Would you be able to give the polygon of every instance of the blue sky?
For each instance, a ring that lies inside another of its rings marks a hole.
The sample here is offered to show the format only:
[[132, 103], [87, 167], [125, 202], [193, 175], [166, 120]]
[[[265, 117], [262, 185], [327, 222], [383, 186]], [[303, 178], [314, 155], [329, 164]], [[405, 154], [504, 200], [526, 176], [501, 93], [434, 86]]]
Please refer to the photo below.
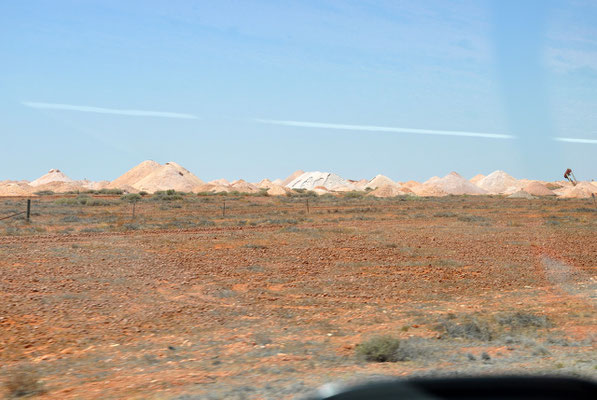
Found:
[[502, 168], [517, 177], [557, 180], [568, 166], [582, 179], [597, 179], [597, 3], [593, 1], [297, 1], [111, 1], [23, 0], [0, 3], [0, 128], [1, 136], [0, 179], [34, 179], [52, 168], [59, 168], [75, 179], [113, 179], [144, 159], [178, 162], [206, 181], [218, 178], [254, 180], [286, 176], [296, 169], [331, 171], [352, 179], [369, 178], [381, 172], [396, 180], [423, 179], [455, 170], [468, 177]]

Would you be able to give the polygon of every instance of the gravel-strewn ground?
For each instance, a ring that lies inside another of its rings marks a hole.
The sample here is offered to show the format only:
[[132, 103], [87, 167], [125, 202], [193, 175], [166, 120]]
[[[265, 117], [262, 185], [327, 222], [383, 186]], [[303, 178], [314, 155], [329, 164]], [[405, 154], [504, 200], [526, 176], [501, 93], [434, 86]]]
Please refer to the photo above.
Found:
[[[494, 197], [451, 197], [432, 199], [311, 198], [307, 215], [304, 198], [237, 197], [227, 199], [227, 215], [222, 215], [220, 196], [184, 196], [177, 200], [140, 202], [136, 221], [130, 221], [130, 206], [115, 198], [100, 197], [94, 206], [52, 197], [35, 199], [31, 224], [19, 219], [0, 221], [0, 361], [4, 395], [28, 391], [47, 398], [274, 399], [300, 397], [329, 381], [355, 382], [383, 376], [531, 372], [597, 377], [596, 314], [597, 213], [583, 200], [523, 200]], [[400, 361], [380, 363], [363, 360], [355, 349], [373, 337], [388, 335], [400, 340]], [[0, 216], [19, 209], [24, 199], [0, 199]]]

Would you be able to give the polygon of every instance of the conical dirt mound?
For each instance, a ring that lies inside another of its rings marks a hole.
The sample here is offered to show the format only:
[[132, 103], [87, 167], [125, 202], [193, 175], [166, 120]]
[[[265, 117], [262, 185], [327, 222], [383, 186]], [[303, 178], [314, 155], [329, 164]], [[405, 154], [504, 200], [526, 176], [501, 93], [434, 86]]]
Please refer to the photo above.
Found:
[[108, 186], [110, 188], [122, 188], [128, 186], [133, 187], [140, 181], [145, 178], [149, 175], [162, 167], [160, 164], [152, 160], [147, 160], [142, 162], [111, 182]]
[[34, 187], [54, 182], [74, 182], [74, 180], [70, 178], [63, 173], [57, 169], [51, 169], [48, 173], [35, 180], [30, 183], [30, 186]]

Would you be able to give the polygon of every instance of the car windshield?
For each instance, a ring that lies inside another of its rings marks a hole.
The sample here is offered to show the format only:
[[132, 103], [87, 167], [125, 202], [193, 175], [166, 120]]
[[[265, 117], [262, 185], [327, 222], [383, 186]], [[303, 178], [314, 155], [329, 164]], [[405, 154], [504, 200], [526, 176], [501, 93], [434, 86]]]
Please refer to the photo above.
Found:
[[361, 1], [19, 0], [0, 3], [0, 371], [0, 395], [57, 398], [264, 399], [303, 398], [328, 383], [353, 384], [394, 377], [530, 374], [597, 378], [597, 75], [597, 2], [587, 0]]

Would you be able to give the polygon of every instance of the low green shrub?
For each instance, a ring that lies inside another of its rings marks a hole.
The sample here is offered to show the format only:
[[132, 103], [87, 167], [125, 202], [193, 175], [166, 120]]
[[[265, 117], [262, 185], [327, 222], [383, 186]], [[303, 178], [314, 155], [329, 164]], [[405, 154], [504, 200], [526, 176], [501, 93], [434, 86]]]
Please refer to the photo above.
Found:
[[400, 360], [397, 353], [400, 346], [400, 340], [391, 336], [376, 336], [357, 346], [356, 351], [357, 356], [367, 361], [378, 362], [395, 362]]

